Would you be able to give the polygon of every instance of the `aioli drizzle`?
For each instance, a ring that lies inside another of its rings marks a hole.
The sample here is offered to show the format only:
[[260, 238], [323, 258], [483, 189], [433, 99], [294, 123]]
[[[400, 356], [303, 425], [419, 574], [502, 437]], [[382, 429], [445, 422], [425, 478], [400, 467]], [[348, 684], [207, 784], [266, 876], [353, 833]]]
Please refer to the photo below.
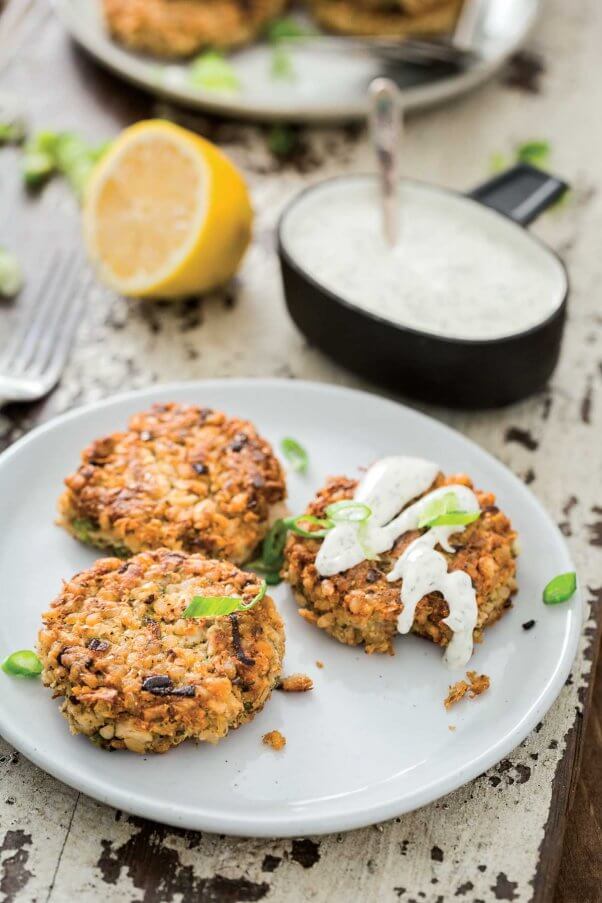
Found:
[[[471, 512], [480, 511], [478, 500], [473, 491], [462, 485], [447, 485], [434, 490], [407, 507], [408, 503], [426, 491], [432, 484], [439, 471], [438, 465], [423, 459], [404, 457], [391, 457], [380, 460], [368, 470], [357, 488], [354, 499], [369, 506], [373, 514], [366, 523], [338, 523], [326, 536], [316, 557], [316, 567], [321, 576], [329, 576], [347, 570], [368, 558], [390, 550], [397, 539], [406, 532], [417, 529], [424, 508], [434, 499], [452, 491], [456, 496], [461, 510]], [[444, 621], [453, 634], [444, 656], [448, 665], [453, 668], [461, 667], [467, 663], [473, 651], [473, 632], [477, 622], [478, 610], [475, 591], [468, 573], [457, 570], [448, 573], [446, 558], [434, 549], [437, 545], [449, 552], [455, 551], [449, 542], [451, 536], [463, 530], [461, 525], [432, 527], [410, 544], [397, 561], [387, 578], [390, 582], [402, 579], [400, 596], [403, 606], [397, 625], [399, 633], [407, 633], [411, 629], [417, 604], [428, 593], [439, 591], [447, 602], [450, 613]]]

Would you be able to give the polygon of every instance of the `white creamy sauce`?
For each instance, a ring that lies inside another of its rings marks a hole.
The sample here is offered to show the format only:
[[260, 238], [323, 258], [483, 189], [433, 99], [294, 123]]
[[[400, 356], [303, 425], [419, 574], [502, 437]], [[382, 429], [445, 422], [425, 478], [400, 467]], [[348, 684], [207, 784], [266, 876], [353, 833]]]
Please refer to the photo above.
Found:
[[383, 238], [379, 203], [374, 181], [367, 177], [336, 180], [306, 194], [288, 214], [283, 227], [284, 244], [291, 257], [320, 284], [353, 305], [407, 327], [456, 338], [491, 339], [518, 333], [543, 321], [561, 305], [567, 283], [561, 265], [552, 254], [503, 217], [467, 199], [424, 186], [401, 183], [399, 242], [391, 249]]
[[[424, 509], [435, 499], [454, 492], [460, 511], [475, 512], [480, 510], [477, 496], [467, 487], [459, 484], [443, 486], [428, 493], [412, 504], [412, 500], [426, 492], [439, 472], [439, 466], [426, 460], [407, 457], [391, 457], [380, 460], [367, 471], [357, 489], [353, 499], [368, 506], [373, 514], [363, 523], [338, 523], [326, 535], [316, 558], [316, 567], [320, 575], [326, 577], [347, 570], [372, 556], [390, 550], [398, 538], [409, 531], [417, 529]], [[469, 575], [459, 570], [448, 572], [446, 557], [436, 550], [436, 545], [448, 552], [455, 551], [449, 542], [451, 536], [463, 530], [460, 525], [432, 527], [408, 546], [387, 576], [389, 582], [402, 581], [400, 595], [403, 608], [398, 620], [398, 631], [405, 634], [411, 629], [417, 605], [425, 595], [439, 590], [449, 607], [449, 616], [443, 620], [452, 632], [452, 638], [446, 649], [445, 658], [451, 668], [463, 667], [471, 657], [473, 646], [473, 632], [477, 622], [478, 610], [475, 591]]]

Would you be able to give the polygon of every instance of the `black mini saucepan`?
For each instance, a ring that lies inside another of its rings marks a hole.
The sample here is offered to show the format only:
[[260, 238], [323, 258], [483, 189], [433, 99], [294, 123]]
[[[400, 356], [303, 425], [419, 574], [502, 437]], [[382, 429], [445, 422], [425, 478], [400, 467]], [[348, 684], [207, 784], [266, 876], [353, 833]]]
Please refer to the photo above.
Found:
[[[523, 163], [496, 177], [465, 195], [406, 180], [401, 183], [429, 192], [439, 192], [469, 214], [474, 225], [475, 216], [483, 218], [483, 228], [491, 228], [491, 217], [504, 220], [495, 224], [496, 240], [528, 253], [531, 264], [542, 268], [542, 279], [551, 294], [546, 316], [527, 328], [492, 338], [461, 338], [406, 326], [352, 303], [309, 271], [292, 238], [295, 221], [306, 203], [317, 203], [316, 192], [323, 192], [327, 204], [329, 187], [337, 183], [343, 192], [361, 180], [374, 180], [374, 192], [377, 196], [377, 175], [344, 176], [324, 181], [301, 192], [285, 209], [278, 227], [278, 245], [287, 307], [296, 325], [309, 341], [341, 364], [369, 378], [395, 388], [399, 392], [436, 404], [467, 408], [503, 406], [527, 396], [544, 386], [555, 368], [560, 351], [569, 291], [567, 271], [557, 255], [524, 228], [562, 195], [568, 186], [560, 180]], [[458, 230], [463, 228], [462, 215], [458, 218]]]

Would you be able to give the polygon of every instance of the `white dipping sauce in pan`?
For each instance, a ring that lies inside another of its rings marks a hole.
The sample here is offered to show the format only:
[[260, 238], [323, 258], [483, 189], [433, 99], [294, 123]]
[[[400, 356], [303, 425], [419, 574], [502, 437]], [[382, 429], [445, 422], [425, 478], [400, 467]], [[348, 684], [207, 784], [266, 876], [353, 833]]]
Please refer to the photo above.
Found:
[[418, 183], [401, 182], [399, 198], [399, 243], [391, 249], [383, 238], [378, 190], [373, 179], [361, 177], [330, 181], [307, 192], [286, 215], [282, 228], [282, 243], [289, 256], [309, 277], [348, 303], [402, 326], [449, 338], [476, 340], [498, 339], [516, 334], [543, 322], [562, 305], [567, 283], [559, 260], [530, 236], [509, 219], [463, 196]]

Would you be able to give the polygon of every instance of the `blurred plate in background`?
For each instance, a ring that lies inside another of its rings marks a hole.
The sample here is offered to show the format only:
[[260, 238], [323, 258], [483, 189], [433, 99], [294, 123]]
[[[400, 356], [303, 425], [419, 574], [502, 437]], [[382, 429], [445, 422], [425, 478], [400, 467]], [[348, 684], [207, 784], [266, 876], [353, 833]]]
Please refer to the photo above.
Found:
[[[233, 54], [230, 58], [240, 84], [240, 90], [235, 93], [209, 92], [190, 85], [188, 62], [165, 62], [128, 51], [110, 39], [104, 27], [99, 0], [52, 0], [55, 9], [73, 38], [100, 62], [124, 78], [150, 91], [191, 107], [244, 119], [275, 121], [333, 122], [362, 118], [366, 112], [366, 91], [371, 78], [383, 73], [383, 64], [372, 59], [342, 54], [328, 54], [300, 46], [290, 50], [295, 74], [291, 79], [275, 79], [271, 73], [273, 47], [260, 43]], [[416, 109], [445, 101], [477, 86], [487, 79], [521, 46], [534, 22], [543, 0], [491, 0], [476, 35], [475, 48], [482, 59], [466, 71], [451, 74], [447, 71], [403, 65], [385, 73], [394, 76], [403, 89], [407, 109]]]

